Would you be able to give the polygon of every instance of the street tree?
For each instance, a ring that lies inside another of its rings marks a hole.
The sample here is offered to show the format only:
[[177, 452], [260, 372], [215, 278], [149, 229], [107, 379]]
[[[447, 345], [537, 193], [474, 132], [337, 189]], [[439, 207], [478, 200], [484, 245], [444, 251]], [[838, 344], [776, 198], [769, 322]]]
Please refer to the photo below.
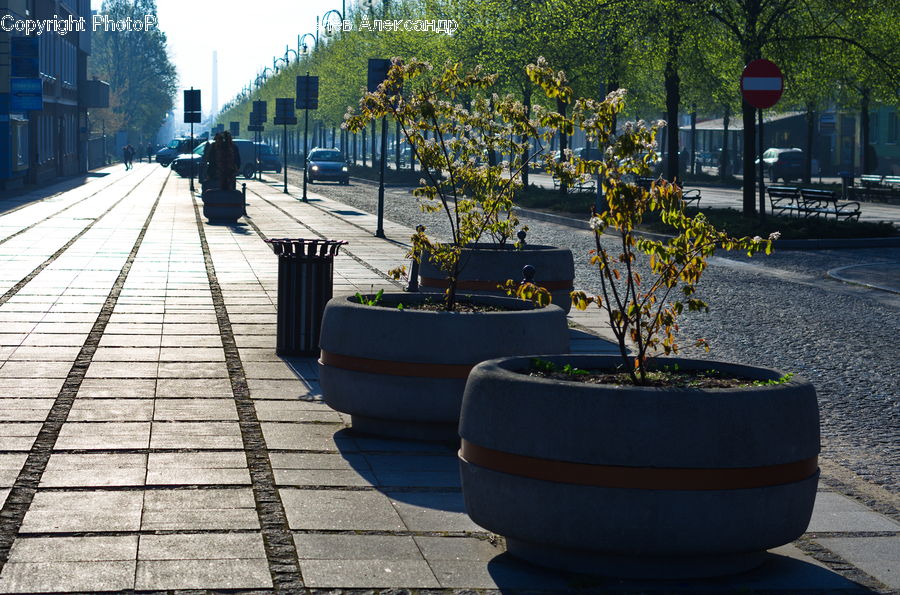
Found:
[[[89, 63], [88, 72], [110, 82], [111, 109], [117, 116], [112, 120], [122, 129], [134, 132], [146, 138], [155, 136], [167, 113], [172, 109], [177, 89], [177, 72], [168, 55], [166, 35], [158, 27], [145, 30], [109, 31], [97, 30], [92, 37], [92, 52]], [[140, 21], [147, 15], [157, 16], [156, 0], [105, 0], [102, 7], [103, 12], [116, 21], [128, 18]]]

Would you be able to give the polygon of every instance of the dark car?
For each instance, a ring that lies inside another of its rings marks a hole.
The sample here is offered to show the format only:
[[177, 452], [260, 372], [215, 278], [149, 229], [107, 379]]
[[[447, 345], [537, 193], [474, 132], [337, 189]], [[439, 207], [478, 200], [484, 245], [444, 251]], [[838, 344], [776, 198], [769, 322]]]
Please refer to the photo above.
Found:
[[163, 148], [158, 151], [155, 155], [156, 161], [164, 167], [168, 167], [178, 156], [185, 154], [189, 154], [194, 146], [195, 148], [202, 140], [187, 138], [178, 138], [171, 141]]
[[[769, 148], [763, 154], [764, 170], [767, 174], [771, 182], [776, 182], [780, 179], [787, 183], [794, 179], [801, 180], [803, 175], [804, 152], [798, 148]], [[758, 159], [754, 162], [758, 165], [759, 161]]]
[[[190, 173], [190, 162], [194, 161], [194, 175], [200, 178], [205, 176], [201, 164], [203, 152], [207, 143], [203, 142], [191, 153], [181, 154], [172, 161], [172, 169], [183, 177], [188, 177]], [[257, 158], [255, 142], [244, 139], [234, 139], [234, 144], [238, 148], [241, 167], [240, 172], [248, 179], [253, 177], [257, 170], [255, 163]], [[259, 161], [261, 171], [273, 171], [280, 173], [282, 165], [280, 161], [267, 144], [263, 143], [257, 143], [259, 150]]]
[[196, 146], [193, 153], [187, 152], [181, 154], [171, 160], [171, 168], [179, 175], [183, 177], [189, 177], [191, 174], [190, 168], [193, 161], [193, 177], [200, 177], [200, 165], [203, 152], [207, 143], [203, 142]]
[[[276, 173], [280, 173], [282, 168], [282, 162], [269, 145], [262, 143], [255, 143], [259, 148], [259, 169], [264, 172], [273, 171]], [[247, 175], [247, 171], [245, 168], [243, 172], [246, 177], [252, 177], [253, 174]]]
[[315, 148], [310, 151], [306, 169], [308, 182], [313, 183], [316, 181], [329, 180], [336, 181], [343, 185], [349, 185], [349, 167], [347, 159], [338, 149]]

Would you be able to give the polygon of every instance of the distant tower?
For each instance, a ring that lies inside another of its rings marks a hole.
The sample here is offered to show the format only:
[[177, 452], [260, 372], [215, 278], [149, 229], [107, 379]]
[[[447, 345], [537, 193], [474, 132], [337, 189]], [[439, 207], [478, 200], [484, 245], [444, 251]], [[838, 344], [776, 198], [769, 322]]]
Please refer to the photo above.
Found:
[[213, 51], [212, 58], [212, 79], [211, 108], [210, 112], [211, 118], [215, 118], [218, 113], [218, 79], [217, 56], [217, 51]]

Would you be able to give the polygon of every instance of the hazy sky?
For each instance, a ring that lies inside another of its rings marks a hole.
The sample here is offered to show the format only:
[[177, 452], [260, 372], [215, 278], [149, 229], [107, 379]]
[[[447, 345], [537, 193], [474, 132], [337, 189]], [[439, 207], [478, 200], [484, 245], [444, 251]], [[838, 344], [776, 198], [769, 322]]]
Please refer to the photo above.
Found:
[[[341, 0], [157, 0], [159, 25], [167, 35], [171, 58], [177, 69], [181, 88], [200, 88], [205, 117], [210, 107], [212, 84], [212, 52], [218, 50], [219, 102], [220, 106], [239, 92], [243, 86], [252, 81], [264, 66], [272, 67], [272, 58], [284, 56], [286, 44], [296, 50], [298, 34], [315, 33], [316, 18], [331, 9], [341, 10]], [[92, 8], [99, 10], [103, 0], [92, 0]], [[180, 91], [176, 100], [180, 107], [182, 96]]]

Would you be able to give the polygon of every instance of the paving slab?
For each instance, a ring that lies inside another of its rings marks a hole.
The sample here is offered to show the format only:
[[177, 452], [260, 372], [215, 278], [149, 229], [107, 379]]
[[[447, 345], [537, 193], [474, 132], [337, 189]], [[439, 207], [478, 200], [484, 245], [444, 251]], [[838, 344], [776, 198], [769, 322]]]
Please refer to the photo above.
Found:
[[876, 579], [882, 583], [890, 589], [900, 591], [900, 535], [887, 536], [818, 538], [817, 542]]
[[837, 493], [831, 492], [818, 492], [812, 517], [808, 529], [809, 533], [830, 532], [890, 531], [900, 531], [900, 524], [867, 508], [861, 504]]
[[[318, 234], [352, 241], [335, 261], [336, 293], [396, 287], [379, 272], [404, 260], [406, 245], [371, 238], [375, 218], [314, 194], [307, 205], [255, 181], [248, 218], [235, 226], [204, 225], [205, 253], [185, 181], [154, 167], [155, 182], [122, 204], [9, 301], [0, 305], [0, 501], [5, 501], [12, 485], [35, 475], [21, 467], [66, 378], [77, 395], [58, 436], [0, 577], [0, 592], [222, 590], [272, 591], [274, 575], [289, 567], [295, 550], [305, 585], [315, 589], [419, 589], [571, 592], [582, 588], [605, 592], [858, 592], [861, 587], [792, 544], [775, 550], [761, 569], [729, 579], [667, 583], [629, 582], [564, 574], [520, 562], [504, 552], [503, 543], [473, 523], [464, 512], [455, 446], [357, 436], [347, 429], [348, 418], [322, 403], [316, 358], [280, 358], [274, 354], [277, 260], [260, 237], [308, 237]], [[822, 490], [803, 547], [823, 547], [891, 590], [896, 586], [898, 523], [841, 494]], [[166, 176], [168, 180], [83, 382], [73, 382], [72, 365], [93, 326]], [[609, 350], [610, 345], [579, 327], [569, 331], [574, 352]], [[12, 253], [0, 281], [10, 286], [36, 265]], [[226, 357], [218, 316], [227, 316], [240, 358]], [[60, 239], [78, 232], [80, 221], [65, 217], [53, 223]], [[212, 291], [205, 264], [207, 255], [214, 266], [220, 293]], [[571, 318], [593, 332], [604, 330], [576, 312]], [[409, 237], [408, 229], [388, 222], [391, 237]], [[272, 520], [280, 507], [288, 530]]]

